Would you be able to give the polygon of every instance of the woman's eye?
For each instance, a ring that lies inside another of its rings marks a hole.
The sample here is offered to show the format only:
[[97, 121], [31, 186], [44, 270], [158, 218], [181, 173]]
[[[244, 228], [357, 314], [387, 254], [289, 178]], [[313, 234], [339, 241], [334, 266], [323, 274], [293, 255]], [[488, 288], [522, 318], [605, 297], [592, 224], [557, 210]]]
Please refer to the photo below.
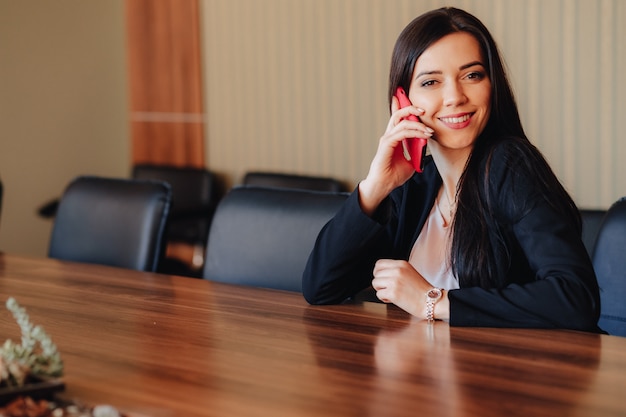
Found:
[[425, 80], [427, 81], [423, 81], [421, 84], [422, 87], [427, 87], [432, 86], [434, 85], [436, 81], [434, 80]]
[[478, 80], [482, 80], [485, 76], [486, 75], [482, 72], [472, 72], [467, 75], [467, 78], [472, 79]]

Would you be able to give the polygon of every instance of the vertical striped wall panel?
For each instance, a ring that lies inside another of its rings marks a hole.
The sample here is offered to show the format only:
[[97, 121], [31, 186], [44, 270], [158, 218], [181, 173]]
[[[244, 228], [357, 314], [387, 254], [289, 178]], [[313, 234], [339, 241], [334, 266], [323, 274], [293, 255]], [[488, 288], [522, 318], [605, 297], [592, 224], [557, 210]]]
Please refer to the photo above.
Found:
[[424, 11], [445, 5], [461, 7], [475, 14], [490, 28], [506, 60], [524, 124], [530, 138], [543, 152], [580, 207], [606, 207], [626, 192], [626, 141], [618, 125], [618, 119], [626, 109], [626, 2], [622, 0], [536, 0], [514, 1], [490, 0], [201, 0], [204, 87], [206, 116], [206, 161], [211, 168], [223, 173], [236, 185], [247, 170], [258, 169], [333, 176], [354, 185], [365, 176], [388, 117], [386, 94], [390, 54], [397, 35], [408, 22]]

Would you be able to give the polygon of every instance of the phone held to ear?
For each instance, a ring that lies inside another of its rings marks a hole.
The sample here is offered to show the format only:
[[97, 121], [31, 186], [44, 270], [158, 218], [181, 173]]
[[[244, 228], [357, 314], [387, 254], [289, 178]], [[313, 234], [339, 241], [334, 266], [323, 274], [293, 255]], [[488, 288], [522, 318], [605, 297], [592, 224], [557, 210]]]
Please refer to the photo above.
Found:
[[[423, 173], [423, 160], [426, 153], [426, 148], [427, 140], [424, 138], [412, 138], [403, 140], [403, 145], [404, 155], [407, 160], [411, 162], [415, 170], [419, 173]], [[400, 109], [411, 105], [411, 103], [402, 87], [398, 87], [395, 95], [399, 102]], [[411, 115], [406, 119], [414, 121], [419, 121], [419, 117]]]

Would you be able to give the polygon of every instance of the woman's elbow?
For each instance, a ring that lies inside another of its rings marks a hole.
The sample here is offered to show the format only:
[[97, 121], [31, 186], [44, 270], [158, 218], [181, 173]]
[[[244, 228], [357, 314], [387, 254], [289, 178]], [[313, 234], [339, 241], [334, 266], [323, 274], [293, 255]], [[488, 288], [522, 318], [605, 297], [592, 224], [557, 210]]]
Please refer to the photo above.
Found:
[[589, 299], [584, 302], [580, 302], [572, 306], [570, 313], [565, 317], [563, 317], [563, 322], [561, 327], [573, 330], [592, 332], [597, 333], [602, 331], [598, 326], [598, 322], [600, 314], [600, 307], [599, 300], [594, 300], [591, 296]]
[[304, 298], [309, 304], [314, 305], [318, 305], [322, 304], [320, 301], [316, 290], [306, 285], [303, 281], [302, 290], [302, 294]]
[[346, 298], [341, 296], [341, 295], [335, 286], [331, 285], [316, 278], [317, 275], [306, 270], [302, 279], [302, 295], [307, 302], [312, 305], [325, 305], [342, 303], [341, 302]]
[[302, 278], [302, 294], [304, 298], [309, 304], [313, 305], [317, 305], [324, 304], [321, 299], [320, 294], [321, 292], [319, 283], [314, 279], [315, 275], [307, 268], [304, 272]]

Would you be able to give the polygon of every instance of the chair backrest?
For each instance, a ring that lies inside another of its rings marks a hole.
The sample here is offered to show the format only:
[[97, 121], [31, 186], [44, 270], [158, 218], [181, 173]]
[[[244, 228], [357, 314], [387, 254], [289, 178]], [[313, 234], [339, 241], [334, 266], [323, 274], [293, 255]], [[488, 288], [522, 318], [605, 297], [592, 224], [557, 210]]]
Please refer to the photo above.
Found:
[[55, 218], [49, 249], [49, 257], [80, 262], [100, 264], [147, 271], [155, 271], [163, 249], [162, 240], [170, 205], [171, 195], [169, 186], [164, 182], [82, 176], [71, 182], [63, 193]]
[[179, 241], [191, 244], [204, 244], [207, 238], [211, 220], [216, 206], [223, 193], [221, 184], [215, 174], [205, 169], [197, 168], [178, 167], [163, 165], [139, 164], [132, 168], [132, 177], [136, 179], [150, 179], [164, 181], [170, 185], [172, 196], [172, 204], [167, 233], [167, 239], [171, 241]]
[[210, 231], [203, 277], [210, 280], [301, 292], [301, 278], [309, 255], [321, 229], [334, 215], [347, 197], [349, 193], [320, 192], [304, 190], [242, 186], [233, 188], [218, 205]]
[[347, 191], [344, 185], [339, 181], [333, 178], [301, 175], [283, 173], [261, 172], [249, 172], [244, 175], [243, 185], [269, 187], [302, 189], [319, 191], [338, 192], [343, 192]]
[[603, 219], [606, 213], [606, 210], [596, 209], [579, 209], [582, 222], [582, 239], [586, 249], [591, 258], [593, 255], [593, 250], [600, 228]]
[[626, 336], [626, 196], [613, 204], [607, 212], [602, 222], [593, 252], [593, 263], [600, 289], [601, 303], [601, 315], [598, 325], [604, 330], [615, 335]]

